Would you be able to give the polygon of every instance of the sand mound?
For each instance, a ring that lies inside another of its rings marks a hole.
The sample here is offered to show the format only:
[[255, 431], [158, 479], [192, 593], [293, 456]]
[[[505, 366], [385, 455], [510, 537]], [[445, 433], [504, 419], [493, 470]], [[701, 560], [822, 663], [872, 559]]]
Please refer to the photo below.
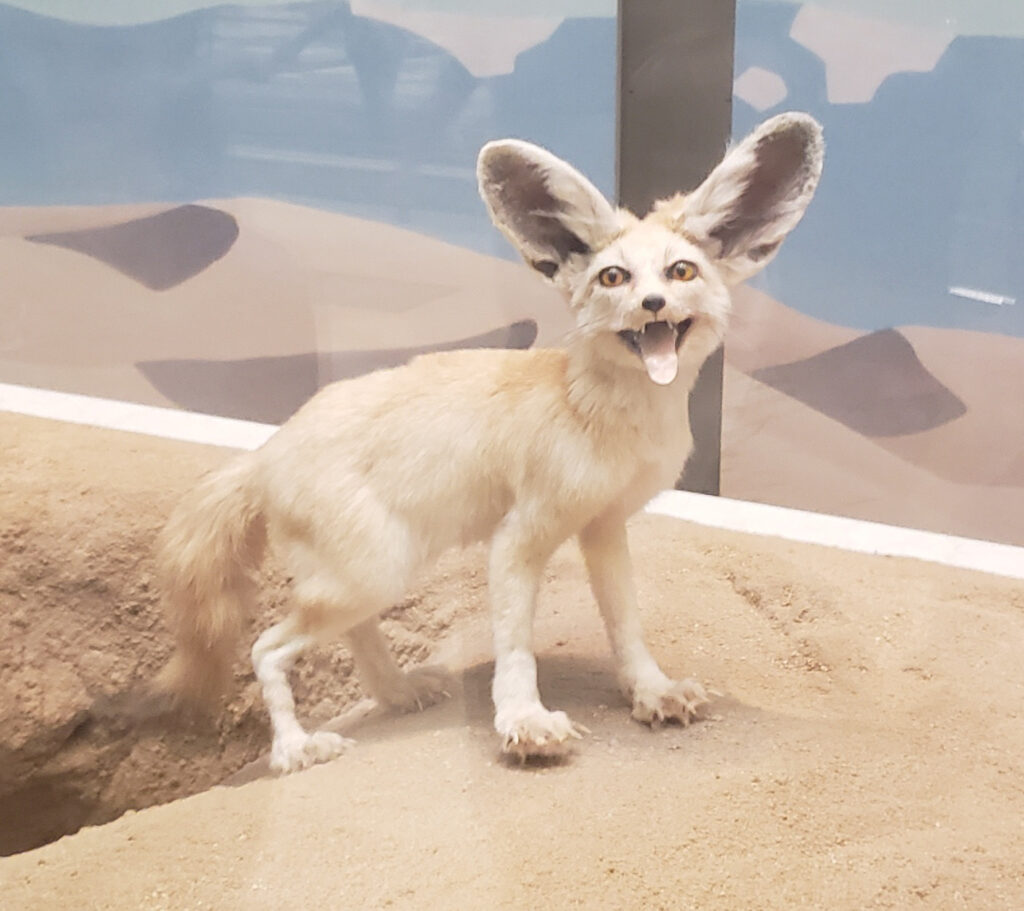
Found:
[[[722, 692], [704, 723], [652, 732], [632, 723], [615, 687], [604, 638], [573, 547], [556, 554], [542, 591], [537, 636], [543, 694], [592, 730], [564, 765], [514, 767], [499, 761], [490, 727], [488, 639], [477, 551], [443, 567], [390, 631], [402, 651], [421, 660], [430, 647], [457, 672], [449, 702], [416, 716], [350, 714], [336, 724], [360, 741], [350, 754], [329, 765], [280, 780], [260, 778], [259, 765], [249, 767], [242, 783], [132, 814], [0, 862], [5, 908], [167, 909], [512, 907], [697, 908], [1022, 907], [1024, 894], [1020, 845], [1024, 800], [1017, 773], [1024, 740], [1019, 710], [1024, 686], [1024, 584], [983, 575], [705, 529], [651, 516], [634, 522], [631, 537], [649, 641], [668, 671], [697, 676]], [[15, 515], [18, 535], [5, 538], [5, 556], [17, 555], [21, 573], [0, 585], [4, 622], [14, 615], [20, 625], [4, 628], [4, 742], [25, 713], [49, 711], [78, 692], [72, 678], [111, 681], [140, 673], [165, 640], [140, 589], [145, 538], [178, 489], [223, 453], [45, 422], [4, 418], [4, 467], [25, 466], [16, 492], [5, 482], [4, 516]], [[203, 747], [166, 735], [145, 741], [132, 758], [135, 776], [155, 767], [188, 786], [209, 782], [215, 760], [265, 749], [261, 709], [250, 707]], [[341, 660], [313, 666], [321, 698], [302, 672], [298, 686], [301, 710], [321, 720], [349, 684]], [[24, 761], [23, 776], [51, 761], [45, 749]], [[95, 597], [56, 583], [87, 576]], [[137, 777], [110, 777], [106, 791], [128, 790]], [[102, 563], [97, 542], [124, 544]], [[18, 815], [30, 825], [36, 808], [26, 801]]]
[[183, 405], [187, 410], [265, 423], [282, 424], [318, 390], [324, 370], [336, 380], [354, 377], [377, 370], [401, 365], [419, 355], [437, 351], [472, 348], [529, 348], [537, 337], [537, 323], [532, 320], [524, 320], [483, 334], [430, 346], [360, 351], [340, 351], [225, 361], [203, 360], [175, 360], [144, 362], [137, 366], [155, 388], [171, 400]]
[[898, 331], [889, 329], [871, 333], [803, 360], [763, 368], [751, 373], [752, 377], [798, 400], [855, 431], [868, 437], [886, 437], [920, 433], [961, 417], [967, 411], [963, 402], [924, 368], [909, 342]]
[[200, 205], [183, 205], [152, 215], [113, 225], [29, 236], [27, 240], [61, 247], [90, 256], [118, 270], [151, 290], [162, 291], [173, 287], [200, 273], [226, 254], [239, 236], [239, 227], [233, 216], [218, 209]]
[[[125, 714], [123, 706], [166, 660], [170, 645], [153, 586], [152, 541], [173, 505], [198, 476], [234, 455], [229, 451], [0, 413], [0, 678], [0, 854], [29, 849], [84, 825], [104, 822], [131, 808], [144, 807], [205, 789], [254, 760], [266, 745], [266, 720], [241, 645], [234, 686], [223, 712], [211, 723], [187, 726]], [[384, 623], [403, 661], [422, 661], [459, 606], [469, 604], [484, 582], [462, 563], [459, 573], [442, 565], [421, 591], [394, 610]], [[360, 696], [348, 653], [339, 646], [310, 655], [297, 670], [297, 693], [307, 716], [322, 723]], [[272, 570], [266, 580], [262, 608], [254, 610], [249, 638], [279, 615], [287, 592]], [[439, 605], [425, 616], [417, 605], [432, 592]]]

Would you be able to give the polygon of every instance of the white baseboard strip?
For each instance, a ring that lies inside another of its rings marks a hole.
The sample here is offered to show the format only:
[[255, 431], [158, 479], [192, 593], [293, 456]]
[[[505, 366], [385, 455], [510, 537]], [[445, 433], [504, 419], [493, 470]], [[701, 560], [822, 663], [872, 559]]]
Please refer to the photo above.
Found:
[[39, 417], [196, 443], [242, 449], [256, 449], [277, 430], [277, 426], [259, 423], [95, 397], [15, 385], [0, 384], [0, 410]]
[[1015, 578], [1024, 578], [1024, 547], [1015, 546], [758, 503], [672, 490], [660, 494], [646, 507], [649, 512], [676, 517], [713, 527], [841, 548], [862, 553], [913, 558]]
[[[648, 504], [647, 511], [722, 529], [776, 537], [871, 554], [907, 557], [1024, 580], [1024, 548], [770, 505], [678, 491], [665, 491]], [[0, 384], [0, 410], [75, 423], [229, 448], [256, 449], [278, 429], [272, 425], [23, 386]]]

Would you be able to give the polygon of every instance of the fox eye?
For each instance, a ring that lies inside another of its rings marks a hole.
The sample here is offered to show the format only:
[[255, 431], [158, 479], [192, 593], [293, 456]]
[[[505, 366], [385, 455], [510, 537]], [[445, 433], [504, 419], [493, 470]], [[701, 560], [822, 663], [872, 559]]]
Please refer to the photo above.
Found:
[[601, 285], [605, 287], [617, 287], [623, 285], [631, 277], [629, 271], [617, 266], [609, 266], [598, 272], [598, 278]]
[[697, 277], [698, 271], [697, 266], [692, 262], [685, 260], [678, 260], [668, 267], [666, 274], [668, 278], [681, 281], [690, 281]]

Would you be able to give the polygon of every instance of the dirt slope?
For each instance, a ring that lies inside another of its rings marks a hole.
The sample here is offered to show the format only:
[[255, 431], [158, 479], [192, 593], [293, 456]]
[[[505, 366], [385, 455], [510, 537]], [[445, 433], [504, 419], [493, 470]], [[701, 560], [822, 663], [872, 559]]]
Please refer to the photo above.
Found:
[[[124, 707], [167, 658], [170, 645], [153, 581], [153, 539], [173, 505], [200, 475], [233, 456], [232, 451], [0, 413], [0, 856], [34, 847], [80, 826], [108, 821], [127, 809], [145, 807], [206, 789], [259, 755], [266, 742], [266, 721], [245, 653], [254, 635], [239, 645], [234, 686], [215, 721], [187, 726], [125, 713]], [[483, 600], [484, 579], [472, 556], [453, 554], [406, 602], [389, 613], [384, 625], [403, 661], [422, 661], [459, 609], [468, 610]], [[321, 723], [360, 697], [349, 654], [339, 645], [303, 658], [296, 670], [296, 690], [306, 715]], [[253, 606], [251, 630], [265, 629], [280, 612], [287, 595], [281, 578], [270, 571], [259, 604]]]

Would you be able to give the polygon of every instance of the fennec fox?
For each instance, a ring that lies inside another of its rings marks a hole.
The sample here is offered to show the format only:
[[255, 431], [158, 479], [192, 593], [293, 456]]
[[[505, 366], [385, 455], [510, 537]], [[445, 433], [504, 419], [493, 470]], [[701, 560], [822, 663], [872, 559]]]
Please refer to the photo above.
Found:
[[273, 726], [272, 767], [284, 772], [333, 758], [349, 743], [334, 732], [307, 733], [297, 720], [286, 671], [300, 651], [329, 635], [346, 635], [362, 680], [379, 702], [404, 709], [421, 707], [441, 697], [446, 682], [438, 671], [400, 671], [378, 627], [377, 615], [401, 599], [417, 572], [448, 547], [490, 539], [489, 578], [496, 664], [493, 681], [494, 723], [504, 752], [520, 757], [562, 755], [582, 731], [565, 713], [545, 708], [538, 691], [532, 632], [535, 600], [544, 566], [562, 541], [577, 536], [615, 657], [620, 683], [639, 722], [689, 721], [707, 697], [699, 682], [667, 678], [643, 644], [624, 526], [628, 517], [679, 477], [691, 447], [686, 401], [700, 366], [722, 341], [730, 308], [729, 287], [762, 269], [800, 219], [819, 180], [824, 149], [819, 125], [806, 114], [790, 113], [771, 118], [731, 151], [696, 190], [660, 201], [644, 219], [610, 205], [586, 178], [549, 152], [520, 140], [488, 142], [478, 157], [479, 188], [495, 223], [534, 269], [564, 295], [577, 324], [564, 350], [460, 351], [420, 356], [407, 365], [336, 383], [320, 391], [259, 450], [241, 456], [203, 481], [174, 513], [161, 538], [159, 564], [177, 651], [157, 682], [182, 697], [209, 698], [226, 680], [248, 590], [247, 580], [269, 540], [295, 584], [293, 613], [258, 637], [251, 655]]

